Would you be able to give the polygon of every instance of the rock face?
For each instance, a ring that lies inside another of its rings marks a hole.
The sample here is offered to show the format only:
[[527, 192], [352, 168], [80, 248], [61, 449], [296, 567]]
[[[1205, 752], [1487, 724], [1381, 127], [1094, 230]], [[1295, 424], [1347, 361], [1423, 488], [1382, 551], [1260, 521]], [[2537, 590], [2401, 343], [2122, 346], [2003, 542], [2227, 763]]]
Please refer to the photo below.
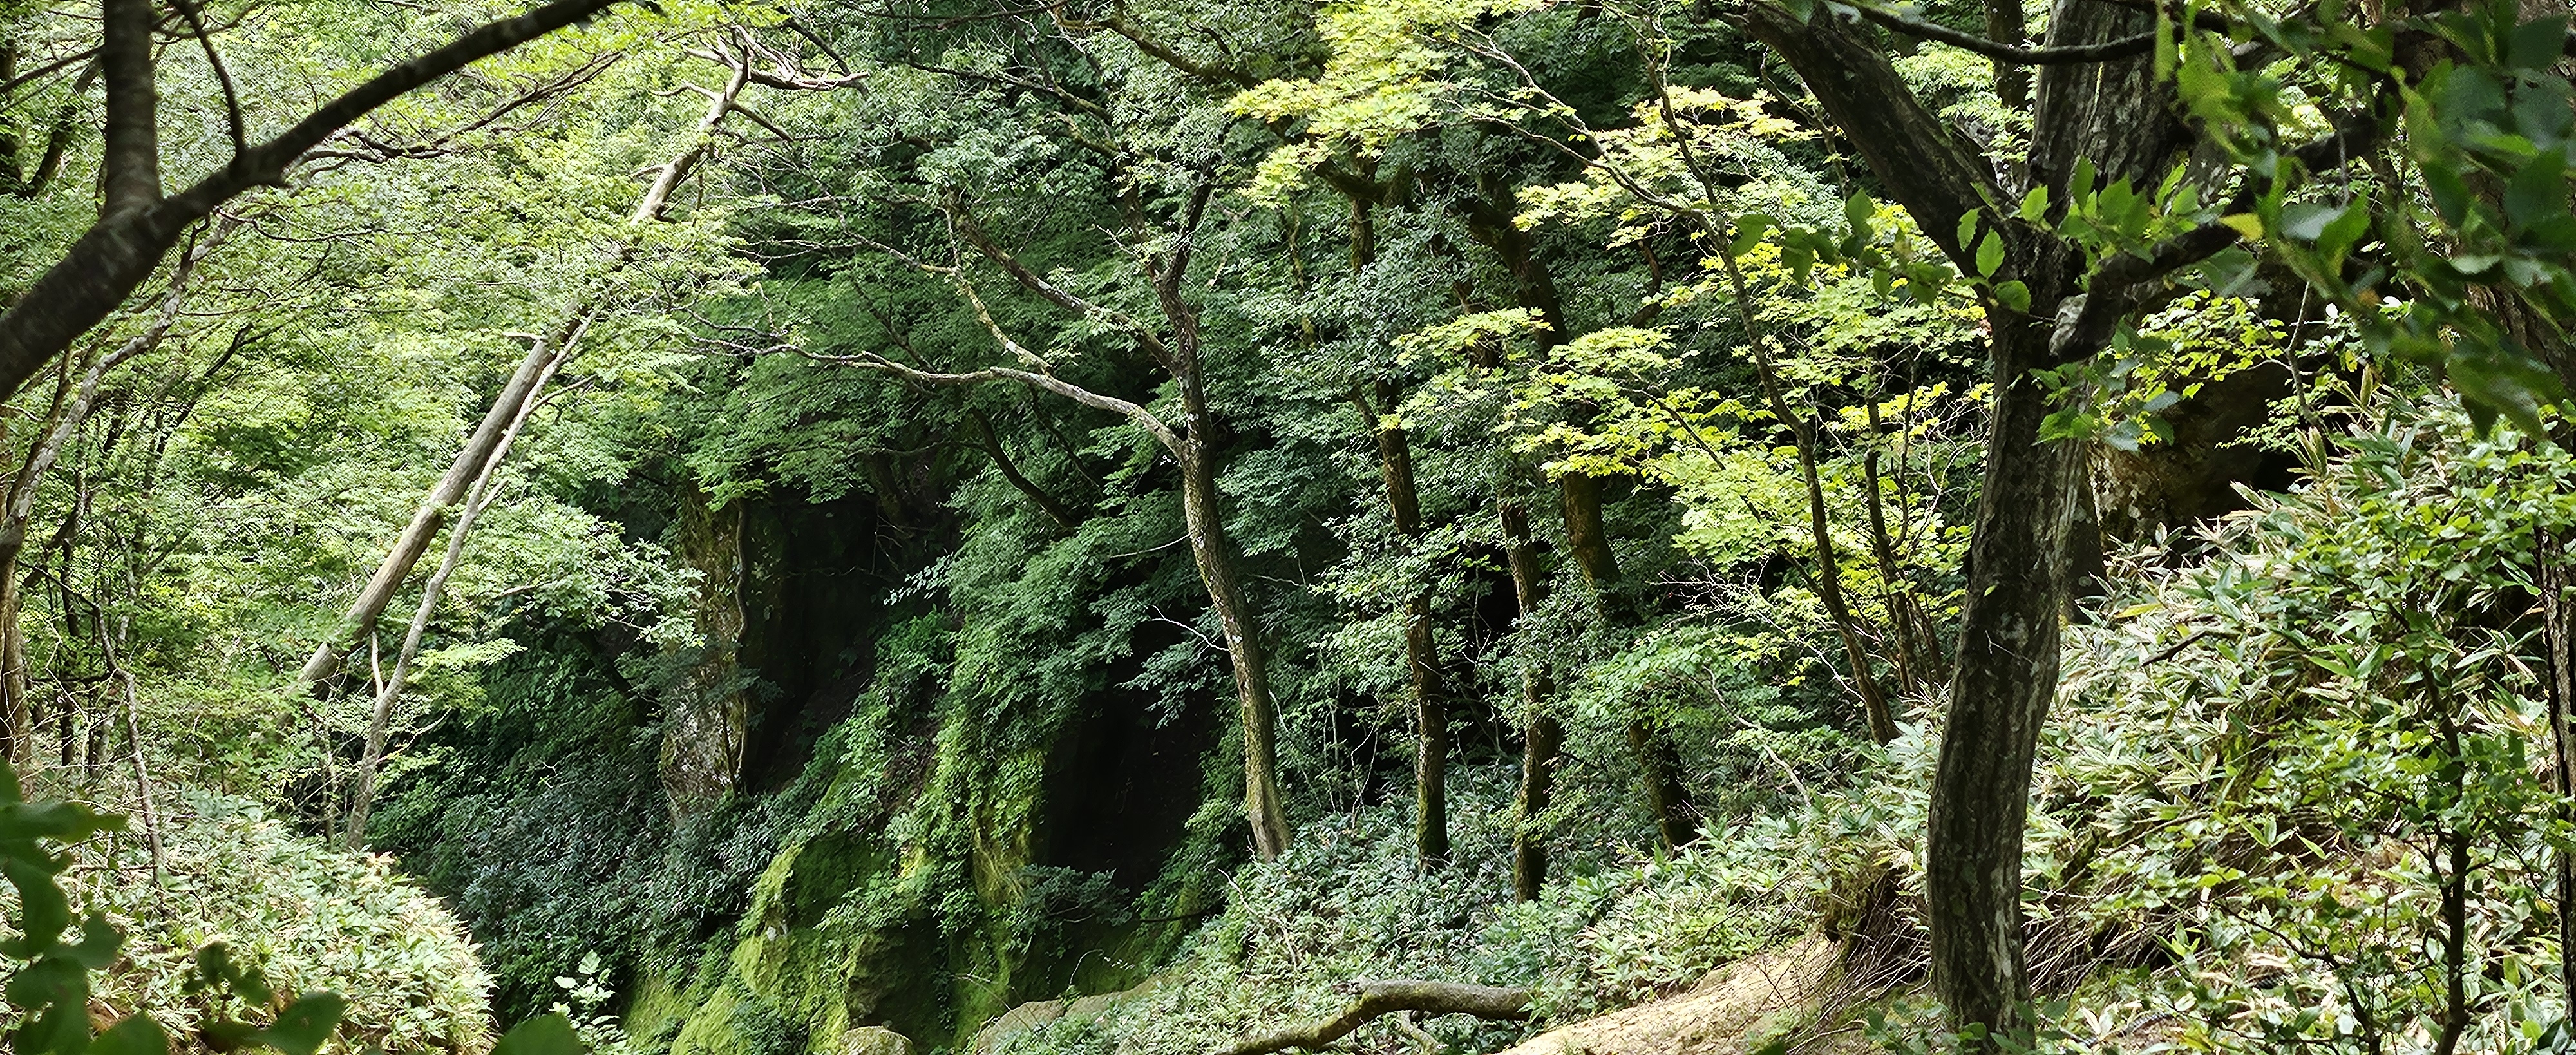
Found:
[[852, 1028], [844, 1032], [836, 1051], [836, 1055], [914, 1055], [914, 1046], [909, 1038], [888, 1028], [877, 1026]]
[[[938, 1049], [964, 1051], [983, 1023], [1032, 998], [1125, 987], [1188, 933], [1219, 896], [1228, 828], [1192, 822], [1210, 792], [1203, 773], [1222, 742], [1222, 713], [1204, 707], [1166, 715], [1157, 693], [1126, 687], [1158, 641], [1107, 661], [1081, 699], [997, 707], [990, 686], [953, 687], [955, 613], [907, 586], [955, 540], [932, 514], [858, 496], [811, 504], [750, 495], [711, 510], [707, 495], [682, 495], [673, 549], [697, 574], [698, 652], [673, 656], [680, 677], [663, 707], [662, 783], [682, 827], [757, 823], [777, 834], [742, 909], [692, 966], [641, 985], [629, 1029], [671, 1037], [672, 1055], [863, 1055], [844, 1046], [871, 1027]], [[1093, 911], [1094, 901], [1150, 898], [1146, 922]]]
[[709, 497], [692, 485], [679, 499], [678, 557], [699, 576], [693, 628], [699, 640], [686, 672], [665, 701], [659, 774], [676, 823], [697, 815], [732, 791], [740, 774], [749, 701], [738, 673], [738, 650], [746, 621], [741, 593], [744, 580], [742, 503], [711, 509]]
[[1166, 975], [1156, 975], [1133, 987], [1110, 993], [1023, 1003], [997, 1017], [977, 1031], [969, 1048], [970, 1055], [993, 1055], [1012, 1037], [1063, 1018], [1083, 1019], [1096, 1017], [1125, 1002], [1155, 991], [1169, 980]]

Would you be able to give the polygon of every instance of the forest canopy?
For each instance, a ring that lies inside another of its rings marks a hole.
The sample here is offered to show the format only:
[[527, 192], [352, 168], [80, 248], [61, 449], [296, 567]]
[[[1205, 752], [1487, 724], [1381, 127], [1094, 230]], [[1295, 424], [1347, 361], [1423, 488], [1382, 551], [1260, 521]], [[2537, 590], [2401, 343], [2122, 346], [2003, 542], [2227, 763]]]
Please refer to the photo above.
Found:
[[2576, 387], [2576, 37], [2552, 0], [1695, 0], [550, 0], [0, 0], [0, 1023], [19, 1055], [242, 1050], [535, 1055], [832, 1055], [1364, 1051], [2557, 1051], [2576, 1041], [2576, 461], [2567, 425]]

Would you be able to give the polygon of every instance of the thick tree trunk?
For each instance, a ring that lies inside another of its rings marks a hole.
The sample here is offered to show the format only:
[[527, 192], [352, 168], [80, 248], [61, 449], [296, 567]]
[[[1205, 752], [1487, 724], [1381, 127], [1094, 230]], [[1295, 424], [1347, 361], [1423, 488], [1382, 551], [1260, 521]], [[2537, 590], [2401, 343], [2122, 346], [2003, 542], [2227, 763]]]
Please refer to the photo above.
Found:
[[2039, 442], [2039, 425], [2050, 411], [2046, 394], [2026, 373], [2044, 361], [2047, 336], [2039, 321], [1996, 333], [1998, 386], [1985, 475], [1973, 532], [1958, 652], [1930, 811], [1925, 889], [1934, 982], [1955, 1020], [2001, 1028], [2018, 1021], [2018, 1006], [2028, 998], [2020, 915], [2022, 846], [2035, 746], [2057, 683], [2062, 608], [2070, 570], [2070, 542], [2084, 459], [2073, 444]]

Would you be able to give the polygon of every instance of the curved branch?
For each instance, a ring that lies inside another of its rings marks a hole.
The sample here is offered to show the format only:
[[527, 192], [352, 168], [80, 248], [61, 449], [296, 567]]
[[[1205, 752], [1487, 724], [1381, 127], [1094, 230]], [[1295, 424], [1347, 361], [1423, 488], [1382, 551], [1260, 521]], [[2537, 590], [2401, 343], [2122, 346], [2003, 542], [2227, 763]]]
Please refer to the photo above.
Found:
[[1407, 1010], [1435, 1015], [1464, 1014], [1495, 1020], [1525, 1020], [1529, 1015], [1530, 989], [1412, 980], [1364, 982], [1359, 995], [1331, 1017], [1245, 1039], [1227, 1051], [1224, 1055], [1265, 1055], [1296, 1047], [1319, 1049], [1347, 1035], [1374, 1018]]
[[872, 353], [844, 356], [805, 352], [807, 358], [877, 371], [923, 385], [962, 385], [1007, 380], [1064, 397], [1083, 405], [1120, 414], [1146, 431], [1176, 456], [1182, 452], [1181, 437], [1150, 410], [1136, 403], [1091, 391], [1051, 375], [1004, 367], [989, 367], [961, 373], [926, 371]]

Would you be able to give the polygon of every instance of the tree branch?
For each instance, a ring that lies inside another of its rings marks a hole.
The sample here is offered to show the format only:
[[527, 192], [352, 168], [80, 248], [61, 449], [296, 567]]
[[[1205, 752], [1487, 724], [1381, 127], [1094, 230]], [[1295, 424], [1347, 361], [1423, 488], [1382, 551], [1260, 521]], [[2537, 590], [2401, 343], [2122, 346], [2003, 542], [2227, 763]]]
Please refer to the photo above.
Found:
[[151, 0], [101, 0], [108, 17], [101, 58], [111, 97], [108, 126], [111, 191], [101, 217], [0, 316], [0, 398], [5, 398], [114, 310], [147, 278], [187, 228], [233, 198], [259, 185], [281, 183], [286, 168], [345, 126], [395, 98], [476, 61], [598, 14], [620, 0], [554, 0], [519, 16], [488, 23], [439, 48], [391, 68], [319, 108], [281, 134], [244, 152], [179, 195], [160, 198], [151, 57]]
[[1984, 161], [1969, 151], [1958, 135], [1920, 102], [1876, 44], [1863, 40], [1830, 16], [1801, 22], [1772, 4], [1757, 1], [1745, 7], [1740, 26], [1768, 46], [1797, 72], [1832, 120], [1898, 202], [1914, 217], [1924, 234], [1963, 270], [1975, 267], [1971, 247], [1957, 244], [1959, 220], [1970, 213], [1986, 212], [1992, 228], [2006, 227], [1992, 210], [2009, 199]]
[[960, 385], [1006, 380], [1055, 394], [1086, 406], [1117, 413], [1142, 428], [1176, 456], [1181, 450], [1181, 437], [1150, 410], [1132, 402], [1094, 392], [1048, 374], [1003, 367], [990, 367], [962, 373], [947, 373], [921, 370], [869, 352], [846, 356], [804, 352], [807, 358], [877, 371], [922, 385]]
[[238, 93], [234, 80], [213, 42], [200, 12], [192, 0], [170, 0], [190, 26], [193, 35], [198, 41], [220, 86], [225, 101], [229, 135], [235, 156], [248, 150], [245, 126]]
[[1321, 1049], [1380, 1016], [1409, 1011], [1438, 1015], [1465, 1014], [1488, 1019], [1520, 1021], [1528, 1017], [1531, 992], [1526, 989], [1411, 980], [1364, 982], [1359, 995], [1333, 1016], [1243, 1040], [1227, 1051], [1225, 1055], [1268, 1055], [1291, 1048]]
[[961, 206], [944, 209], [954, 222], [954, 230], [983, 255], [1001, 267], [1024, 287], [1065, 309], [1083, 317], [1105, 321], [1131, 334], [1148, 352], [1159, 360], [1168, 358], [1168, 352], [1160, 335], [1140, 320], [1074, 294], [1048, 281], [993, 240]]

